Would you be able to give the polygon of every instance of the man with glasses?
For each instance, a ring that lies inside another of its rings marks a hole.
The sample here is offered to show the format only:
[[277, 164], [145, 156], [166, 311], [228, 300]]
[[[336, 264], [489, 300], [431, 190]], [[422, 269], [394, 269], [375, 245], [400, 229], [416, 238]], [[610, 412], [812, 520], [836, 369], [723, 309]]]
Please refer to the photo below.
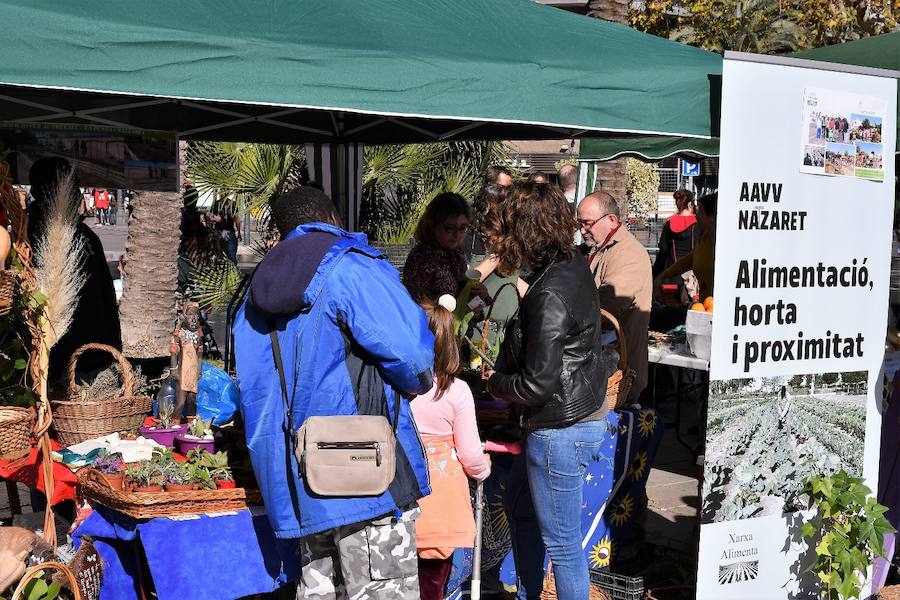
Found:
[[647, 383], [648, 341], [648, 330], [652, 297], [652, 269], [649, 254], [640, 242], [622, 225], [618, 203], [612, 196], [605, 192], [597, 192], [585, 197], [578, 206], [577, 213], [579, 229], [590, 249], [589, 262], [599, 293], [600, 305], [618, 319], [626, 342], [629, 367], [635, 371], [636, 376], [629, 393], [628, 402], [636, 402]]

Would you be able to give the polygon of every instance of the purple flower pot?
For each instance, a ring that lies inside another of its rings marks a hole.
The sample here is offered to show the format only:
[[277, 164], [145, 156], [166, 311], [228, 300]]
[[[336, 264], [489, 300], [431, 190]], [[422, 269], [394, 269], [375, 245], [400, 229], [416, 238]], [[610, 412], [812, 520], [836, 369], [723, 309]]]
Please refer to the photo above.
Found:
[[168, 428], [161, 428], [150, 426], [143, 426], [139, 428], [139, 434], [145, 438], [153, 440], [165, 447], [173, 447], [177, 435], [186, 431], [187, 426], [183, 425], [178, 425]]
[[210, 453], [211, 454], [215, 452], [215, 443], [213, 439], [200, 439], [191, 437], [185, 434], [176, 435], [177, 448], [178, 452], [183, 455], [186, 455], [195, 448], [200, 448]]

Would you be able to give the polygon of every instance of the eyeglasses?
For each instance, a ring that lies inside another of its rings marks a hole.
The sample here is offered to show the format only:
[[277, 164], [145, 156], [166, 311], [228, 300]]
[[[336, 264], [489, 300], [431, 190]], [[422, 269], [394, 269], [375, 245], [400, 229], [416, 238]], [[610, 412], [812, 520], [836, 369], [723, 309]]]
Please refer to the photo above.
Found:
[[457, 233], [459, 234], [468, 233], [472, 229], [470, 224], [463, 225], [444, 225], [442, 226], [446, 234], [451, 234]]
[[606, 213], [600, 217], [591, 221], [587, 221], [582, 219], [576, 219], [581, 229], [587, 231], [593, 228], [595, 224], [605, 218], [613, 215], [613, 213]]

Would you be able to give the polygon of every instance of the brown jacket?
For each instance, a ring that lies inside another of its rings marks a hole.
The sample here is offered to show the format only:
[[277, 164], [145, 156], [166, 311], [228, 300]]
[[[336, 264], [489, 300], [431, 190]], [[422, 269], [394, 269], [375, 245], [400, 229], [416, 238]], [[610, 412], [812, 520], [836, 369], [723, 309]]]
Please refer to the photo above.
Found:
[[590, 265], [599, 292], [600, 306], [610, 312], [619, 320], [626, 343], [629, 367], [635, 371], [635, 380], [629, 393], [628, 402], [635, 402], [647, 383], [648, 343], [648, 330], [652, 297], [652, 268], [650, 258], [645, 247], [622, 225], [606, 245], [593, 253]]

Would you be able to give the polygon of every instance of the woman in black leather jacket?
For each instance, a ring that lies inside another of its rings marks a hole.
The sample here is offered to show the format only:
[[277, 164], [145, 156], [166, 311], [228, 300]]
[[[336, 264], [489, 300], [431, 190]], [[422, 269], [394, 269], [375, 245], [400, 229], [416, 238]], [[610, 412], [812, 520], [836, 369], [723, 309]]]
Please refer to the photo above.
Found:
[[584, 600], [588, 599], [589, 572], [580, 529], [583, 479], [590, 460], [613, 460], [613, 456], [601, 456], [601, 444], [608, 448], [610, 432], [605, 401], [606, 377], [599, 354], [600, 336], [598, 294], [586, 260], [572, 245], [577, 225], [563, 195], [555, 186], [529, 183], [515, 187], [502, 204], [491, 208], [482, 231], [487, 247], [500, 258], [499, 270], [505, 274], [520, 268], [529, 287], [522, 299], [518, 319], [510, 324], [496, 372], [489, 374], [488, 391], [496, 398], [524, 405], [525, 451], [514, 466], [507, 483], [506, 509], [510, 519], [520, 598], [539, 598], [547, 549], [553, 568], [559, 600]]

